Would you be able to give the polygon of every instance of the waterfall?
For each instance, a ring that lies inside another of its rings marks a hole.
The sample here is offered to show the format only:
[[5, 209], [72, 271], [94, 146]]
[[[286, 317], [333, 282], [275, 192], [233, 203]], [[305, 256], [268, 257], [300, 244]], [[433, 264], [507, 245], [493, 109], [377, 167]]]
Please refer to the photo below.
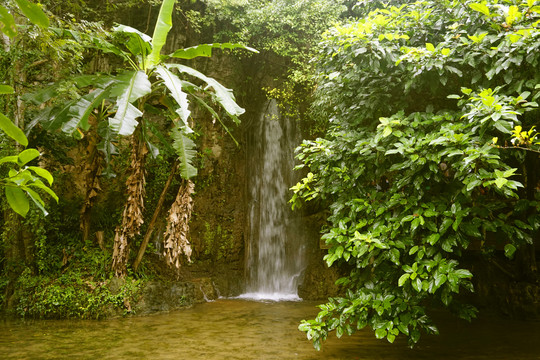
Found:
[[248, 161], [250, 202], [249, 207], [249, 234], [246, 254], [247, 274], [246, 294], [240, 296], [244, 298], [279, 300], [298, 300], [297, 290], [301, 273], [305, 267], [304, 254], [304, 240], [298, 229], [298, 219], [293, 218], [288, 201], [291, 195], [288, 189], [296, 183], [293, 172], [294, 164], [294, 148], [299, 141], [294, 120], [281, 115], [276, 101], [270, 99], [267, 103], [258, 123], [254, 129], [248, 150], [250, 160]]

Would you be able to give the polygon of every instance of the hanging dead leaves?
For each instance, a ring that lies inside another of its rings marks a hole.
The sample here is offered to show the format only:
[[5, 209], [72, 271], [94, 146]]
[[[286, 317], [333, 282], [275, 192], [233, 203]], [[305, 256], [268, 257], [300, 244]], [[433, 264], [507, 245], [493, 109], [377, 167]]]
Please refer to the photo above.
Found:
[[191, 246], [188, 240], [189, 224], [192, 212], [193, 204], [192, 194], [194, 193], [194, 183], [188, 180], [183, 183], [178, 192], [177, 196], [168, 213], [167, 226], [164, 236], [164, 256], [166, 261], [169, 266], [179, 269], [182, 255], [186, 255], [189, 262], [190, 258], [192, 251]]

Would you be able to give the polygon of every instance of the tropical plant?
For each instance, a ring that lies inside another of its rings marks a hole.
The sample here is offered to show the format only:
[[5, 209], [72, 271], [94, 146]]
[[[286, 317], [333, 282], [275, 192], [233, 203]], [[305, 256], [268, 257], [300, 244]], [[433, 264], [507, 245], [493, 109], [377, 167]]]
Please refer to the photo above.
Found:
[[[53, 182], [53, 177], [47, 170], [41, 167], [28, 165], [34, 160], [40, 156], [39, 150], [29, 148], [24, 150], [17, 149], [15, 155], [0, 157], [0, 164], [11, 165], [7, 177], [0, 180], [0, 184], [4, 187], [5, 194], [8, 204], [15, 212], [25, 217], [30, 208], [30, 200], [46, 215], [45, 205], [39, 192], [45, 192], [58, 201], [58, 197], [50, 188]], [[39, 6], [26, 0], [15, 0], [19, 10], [32, 22], [42, 27], [47, 27], [49, 23], [47, 17]], [[0, 113], [0, 129], [8, 136], [22, 146], [28, 147], [28, 139], [21, 129], [17, 126], [4, 114]], [[14, 38], [17, 34], [17, 25], [13, 16], [6, 7], [0, 5], [0, 30], [9, 38]], [[15, 90], [10, 85], [0, 85], [0, 95], [15, 95]], [[6, 148], [8, 144], [7, 139], [2, 139], [2, 148]], [[46, 179], [48, 186], [41, 180]]]
[[[200, 56], [209, 57], [214, 49], [240, 49], [255, 50], [240, 44], [222, 43], [205, 44], [183, 49], [179, 49], [168, 55], [161, 54], [172, 25], [172, 16], [175, 0], [163, 0], [152, 37], [128, 26], [118, 25], [113, 30], [115, 36], [119, 36], [126, 48], [104, 38], [71, 30], [64, 31], [66, 36], [85, 38], [88, 43], [105, 53], [117, 55], [129, 68], [119, 67], [111, 74], [82, 75], [69, 80], [76, 86], [76, 96], [70, 101], [47, 108], [36, 117], [47, 130], [60, 130], [80, 138], [90, 127], [92, 122], [97, 122], [102, 141], [99, 146], [106, 160], [116, 153], [117, 136], [131, 136], [132, 151], [130, 163], [130, 173], [126, 182], [128, 195], [121, 222], [116, 231], [113, 259], [113, 268], [118, 276], [125, 276], [129, 251], [129, 241], [138, 233], [143, 220], [145, 172], [144, 167], [145, 158], [148, 153], [156, 156], [159, 151], [158, 146], [152, 143], [152, 138], [158, 138], [167, 148], [174, 149], [179, 159], [179, 173], [186, 181], [198, 173], [192, 162], [196, 154], [194, 142], [191, 138], [193, 131], [189, 122], [191, 110], [188, 95], [205, 108], [228, 130], [218, 113], [208, 103], [212, 101], [220, 104], [228, 116], [238, 123], [238, 116], [245, 112], [235, 101], [231, 91], [215, 80], [188, 66], [166, 61], [174, 59], [192, 59]], [[171, 144], [145, 116], [145, 112], [159, 112], [173, 121], [170, 134]], [[37, 93], [30, 99], [37, 103], [47, 102], [59, 94], [59, 83]], [[188, 81], [188, 76], [197, 80], [201, 85]], [[167, 108], [166, 112], [160, 110], [156, 105]]]
[[303, 142], [298, 157], [310, 173], [293, 188], [293, 206], [301, 206], [303, 201], [317, 201], [331, 210], [328, 221], [322, 232], [329, 250], [325, 258], [328, 265], [341, 264], [351, 271], [338, 282], [345, 287], [345, 295], [329, 299], [315, 319], [303, 321], [300, 328], [318, 349], [332, 330], [339, 337], [369, 326], [377, 337], [393, 342], [400, 334], [407, 337], [411, 346], [418, 342], [422, 333], [438, 333], [428, 313], [431, 305], [448, 307], [469, 321], [477, 312], [473, 306], [461, 302], [458, 293], [463, 290], [473, 291], [472, 273], [459, 259], [470, 248], [478, 249], [487, 261], [494, 261], [497, 248], [511, 260], [517, 252], [534, 254], [521, 273], [498, 266], [516, 279], [537, 278], [533, 233], [540, 227], [536, 169], [540, 163], [536, 153], [508, 145], [524, 141], [528, 148], [535, 145], [533, 125], [537, 125], [540, 76], [540, 8], [535, 1], [485, 1], [481, 3], [444, 0], [435, 2], [423, 1], [377, 9], [363, 18], [330, 29], [321, 44], [318, 65], [320, 72], [314, 108], [327, 130], [324, 138]]

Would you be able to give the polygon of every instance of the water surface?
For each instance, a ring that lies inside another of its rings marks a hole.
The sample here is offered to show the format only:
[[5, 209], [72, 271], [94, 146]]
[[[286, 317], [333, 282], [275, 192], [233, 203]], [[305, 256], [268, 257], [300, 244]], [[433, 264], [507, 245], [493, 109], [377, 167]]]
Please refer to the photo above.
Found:
[[316, 302], [262, 302], [239, 300], [224, 299], [199, 305], [192, 308], [167, 314], [96, 321], [0, 321], [0, 358], [5, 359], [241, 359], [428, 359], [524, 359], [540, 359], [540, 323], [514, 321], [499, 318], [481, 319], [470, 324], [444, 315], [440, 316], [444, 323], [440, 324], [441, 336], [423, 337], [420, 345], [411, 351], [403, 339], [397, 339], [395, 344], [390, 344], [385, 340], [376, 340], [370, 331], [363, 331], [351, 337], [345, 336], [339, 340], [332, 336], [324, 345], [320, 352], [316, 351], [297, 328], [301, 319], [314, 317], [317, 312]]

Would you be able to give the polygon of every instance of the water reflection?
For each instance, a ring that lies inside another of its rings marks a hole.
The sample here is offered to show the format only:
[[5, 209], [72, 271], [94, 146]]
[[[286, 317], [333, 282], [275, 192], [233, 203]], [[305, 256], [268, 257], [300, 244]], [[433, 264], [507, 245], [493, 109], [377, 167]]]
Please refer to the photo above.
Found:
[[300, 319], [314, 316], [317, 311], [313, 302], [259, 302], [239, 300], [220, 300], [199, 305], [194, 308], [168, 314], [97, 321], [5, 321], [0, 324], [0, 358], [5, 359], [278, 359], [494, 359], [540, 359], [540, 323], [512, 321], [501, 319], [484, 319], [471, 324], [444, 317], [440, 336], [425, 338], [417, 348], [410, 350], [402, 339], [393, 345], [375, 338], [367, 331], [337, 340], [333, 337], [325, 344], [322, 351], [316, 352], [297, 328]]

